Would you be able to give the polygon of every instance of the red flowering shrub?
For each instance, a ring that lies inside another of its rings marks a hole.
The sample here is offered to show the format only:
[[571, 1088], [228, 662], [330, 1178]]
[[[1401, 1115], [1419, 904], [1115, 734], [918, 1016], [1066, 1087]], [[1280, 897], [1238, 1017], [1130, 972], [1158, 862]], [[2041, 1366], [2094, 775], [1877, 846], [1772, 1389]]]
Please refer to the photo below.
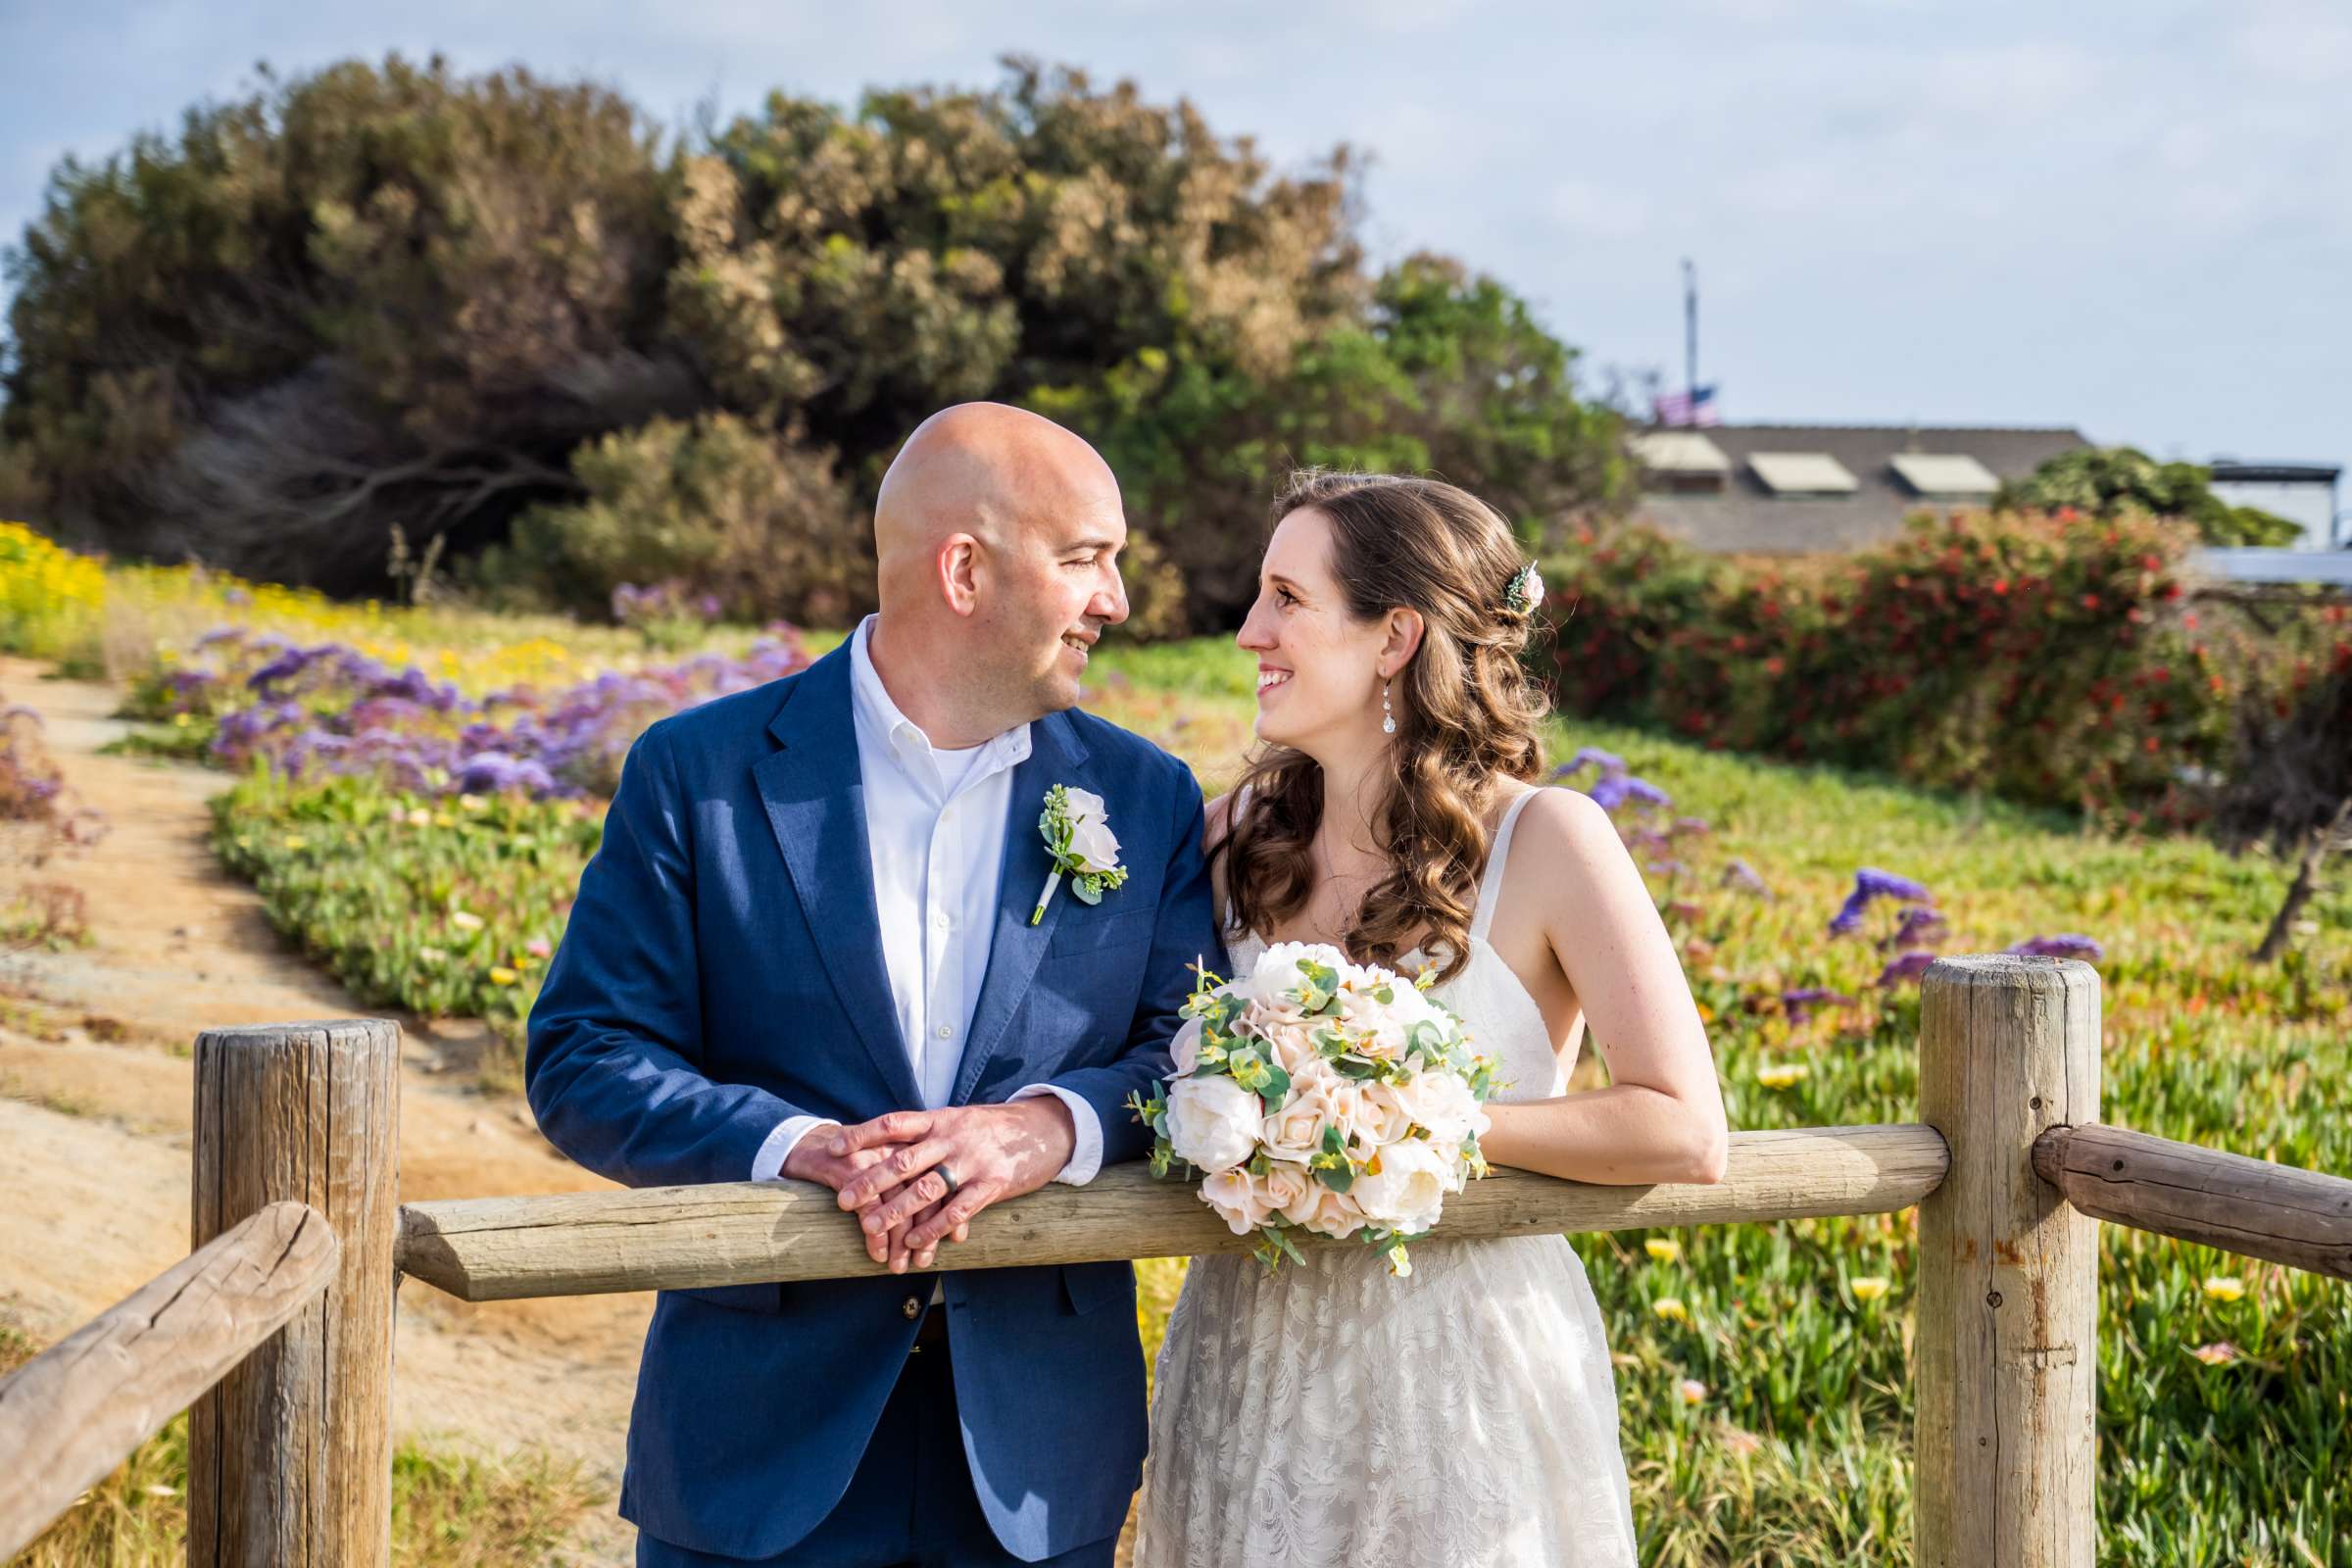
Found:
[[2078, 808], [2115, 824], [2183, 826], [2207, 814], [2211, 784], [2236, 771], [2234, 708], [2247, 691], [2289, 709], [2312, 681], [2352, 657], [2342, 611], [2266, 607], [2261, 621], [2231, 604], [2196, 606], [2180, 575], [2195, 531], [2177, 520], [2132, 516], [2102, 520], [2063, 509], [2056, 513], [1917, 514], [1892, 543], [1838, 560], [1744, 566], [1707, 556], [1643, 526], [1577, 535], [1551, 564], [1556, 700], [1565, 711], [1661, 726], [1708, 745], [1881, 770], [1917, 782]]

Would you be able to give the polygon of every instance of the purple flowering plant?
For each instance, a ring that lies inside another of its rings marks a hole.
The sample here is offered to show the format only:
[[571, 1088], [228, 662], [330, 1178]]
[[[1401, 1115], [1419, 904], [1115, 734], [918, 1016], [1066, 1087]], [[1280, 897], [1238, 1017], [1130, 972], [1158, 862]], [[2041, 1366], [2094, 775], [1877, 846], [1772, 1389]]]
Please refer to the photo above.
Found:
[[204, 724], [206, 760], [235, 772], [260, 764], [294, 780], [333, 775], [378, 777], [393, 787], [426, 797], [517, 791], [534, 799], [610, 795], [629, 744], [654, 719], [792, 673], [810, 662], [797, 632], [779, 625], [739, 657], [709, 652], [633, 671], [610, 671], [550, 693], [519, 685], [472, 700], [452, 683], [434, 681], [414, 665], [396, 670], [367, 654], [335, 642], [302, 647], [276, 635], [224, 627], [200, 639], [187, 662], [149, 674], [127, 705], [133, 715], [170, 722], [184, 714]]

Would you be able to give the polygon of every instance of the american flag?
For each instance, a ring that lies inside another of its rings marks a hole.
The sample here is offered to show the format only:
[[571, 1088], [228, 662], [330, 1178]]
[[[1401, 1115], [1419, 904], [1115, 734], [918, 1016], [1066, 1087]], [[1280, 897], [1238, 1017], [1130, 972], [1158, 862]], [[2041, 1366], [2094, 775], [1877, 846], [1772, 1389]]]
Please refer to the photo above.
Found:
[[1712, 385], [1703, 385], [1688, 391], [1666, 393], [1653, 398], [1653, 420], [1662, 425], [1711, 426], [1720, 424], [1720, 416], [1714, 405], [1717, 388]]

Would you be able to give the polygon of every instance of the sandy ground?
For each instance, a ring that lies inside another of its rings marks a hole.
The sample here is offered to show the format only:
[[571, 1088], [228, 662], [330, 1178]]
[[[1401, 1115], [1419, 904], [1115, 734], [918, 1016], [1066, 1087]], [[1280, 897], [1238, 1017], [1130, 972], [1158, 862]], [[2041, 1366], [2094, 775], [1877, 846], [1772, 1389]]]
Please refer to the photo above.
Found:
[[[127, 727], [110, 716], [119, 695], [107, 685], [41, 679], [41, 665], [0, 658], [0, 703], [27, 703], [43, 716], [47, 746], [79, 801], [103, 810], [111, 829], [95, 847], [29, 865], [27, 829], [0, 823], [0, 896], [25, 881], [65, 883], [84, 898], [90, 943], [62, 951], [0, 949], [0, 1313], [39, 1340], [63, 1336], [188, 1252], [191, 1045], [199, 1030], [220, 1025], [368, 1014], [337, 984], [292, 951], [267, 923], [257, 895], [221, 872], [206, 845], [207, 802], [223, 780], [196, 765], [98, 754]], [[614, 1495], [649, 1295], [466, 1305], [412, 1281], [401, 1290], [394, 1418], [400, 1433], [496, 1453], [533, 1446], [574, 1457]], [[603, 1186], [545, 1143], [519, 1097], [478, 1092], [469, 1067], [482, 1040], [477, 1029], [397, 1015], [405, 1034], [400, 1185], [405, 1199], [557, 1192]], [[581, 1563], [630, 1562], [634, 1536], [605, 1502], [567, 1554]]]

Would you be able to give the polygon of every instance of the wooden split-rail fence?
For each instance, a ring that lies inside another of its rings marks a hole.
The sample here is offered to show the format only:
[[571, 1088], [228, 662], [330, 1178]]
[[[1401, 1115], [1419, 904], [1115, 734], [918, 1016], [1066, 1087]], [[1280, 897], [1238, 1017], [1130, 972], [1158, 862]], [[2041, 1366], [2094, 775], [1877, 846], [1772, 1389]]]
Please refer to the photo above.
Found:
[[[188, 1562], [381, 1568], [389, 1559], [392, 1350], [396, 1285], [406, 1275], [469, 1300], [836, 1278], [874, 1273], [852, 1221], [822, 1189], [785, 1181], [397, 1204], [398, 1034], [391, 1022], [356, 1019], [207, 1031], [196, 1046], [192, 1255], [0, 1383], [0, 1559], [22, 1546], [191, 1401]], [[1924, 976], [1918, 1122], [1734, 1133], [1726, 1178], [1715, 1186], [1598, 1187], [1503, 1170], [1447, 1201], [1446, 1232], [1471, 1238], [1918, 1211], [1914, 1546], [1919, 1568], [2093, 1568], [2098, 1221], [2124, 1225], [2339, 1278], [2352, 1278], [2352, 1181], [2100, 1124], [2100, 982], [2085, 962], [1996, 955], [1940, 959]], [[1128, 1164], [1080, 1189], [1054, 1186], [984, 1212], [952, 1259], [967, 1269], [1246, 1250], [1188, 1189]]]

